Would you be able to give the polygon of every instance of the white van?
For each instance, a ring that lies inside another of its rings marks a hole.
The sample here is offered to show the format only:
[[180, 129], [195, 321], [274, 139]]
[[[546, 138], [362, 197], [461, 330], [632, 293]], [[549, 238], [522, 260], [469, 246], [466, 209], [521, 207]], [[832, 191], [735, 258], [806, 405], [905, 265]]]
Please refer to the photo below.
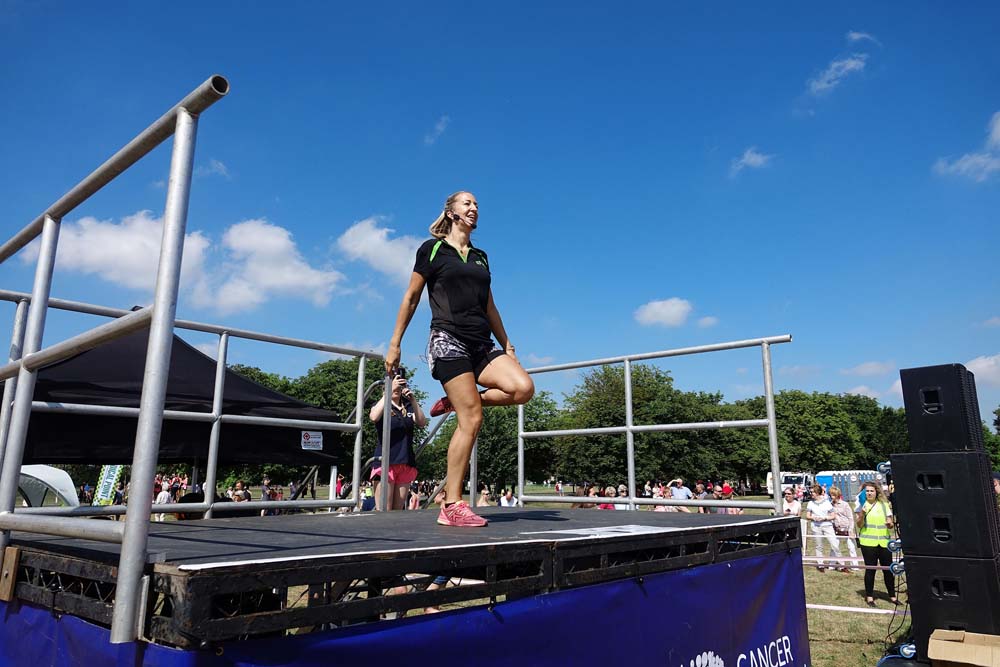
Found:
[[[780, 487], [782, 492], [786, 489], [791, 488], [796, 491], [804, 490], [813, 484], [813, 477], [811, 473], [805, 472], [786, 472], [782, 471], [780, 474], [781, 482]], [[769, 496], [773, 496], [774, 490], [772, 473], [768, 471], [766, 480], [767, 492]]]

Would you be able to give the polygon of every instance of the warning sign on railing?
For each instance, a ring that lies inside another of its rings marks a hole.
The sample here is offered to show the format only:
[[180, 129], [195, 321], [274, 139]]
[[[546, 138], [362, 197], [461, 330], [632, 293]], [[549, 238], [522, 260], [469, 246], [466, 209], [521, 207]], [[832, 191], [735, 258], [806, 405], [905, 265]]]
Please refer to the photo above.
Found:
[[316, 431], [301, 431], [301, 446], [302, 450], [323, 451], [323, 433]]

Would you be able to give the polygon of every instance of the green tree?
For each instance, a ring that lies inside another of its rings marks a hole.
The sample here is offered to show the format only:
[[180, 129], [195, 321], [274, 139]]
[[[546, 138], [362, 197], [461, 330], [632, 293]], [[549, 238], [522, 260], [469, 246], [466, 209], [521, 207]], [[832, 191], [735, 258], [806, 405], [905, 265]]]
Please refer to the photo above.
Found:
[[860, 441], [863, 449], [861, 458], [851, 464], [851, 468], [866, 469], [873, 468], [877, 463], [888, 460], [891, 454], [909, 451], [909, 446], [905, 420], [905, 412], [902, 408], [881, 407], [875, 399], [865, 396], [847, 394], [840, 396], [842, 406], [858, 429]]
[[[639, 433], [634, 436], [636, 481], [640, 484], [645, 480], [681, 476], [687, 479], [718, 475], [726, 462], [719, 456], [724, 437], [718, 430], [685, 430], [681, 431]], [[632, 369], [633, 424], [652, 425], [718, 421], [726, 411], [721, 402], [721, 393], [683, 392], [675, 388], [669, 372], [649, 365], [637, 364]], [[624, 426], [626, 421], [624, 367], [599, 367], [585, 375], [580, 386], [567, 397], [563, 427], [572, 429]], [[627, 477], [627, 442], [624, 435], [603, 435], [599, 436], [572, 436], [560, 438], [556, 446], [559, 475], [576, 482], [619, 483]]]
[[1000, 435], [991, 431], [985, 422], [983, 422], [983, 437], [985, 449], [990, 455], [993, 470], [1000, 470]]
[[[518, 447], [517, 406], [486, 407], [483, 411], [483, 422], [477, 441], [478, 481], [487, 483], [493, 490], [517, 484]], [[527, 439], [525, 446], [525, 474], [527, 479], [536, 480], [546, 479], [553, 474], [552, 445], [547, 439]], [[525, 429], [531, 431], [551, 430], [556, 422], [557, 407], [549, 392], [538, 392], [525, 407]], [[458, 421], [451, 419], [441, 430], [433, 446], [435, 450], [434, 471], [436, 477], [444, 477], [447, 468], [446, 459], [447, 447]]]
[[827, 393], [807, 393], [796, 390], [781, 391], [776, 397], [776, 410], [779, 438], [779, 450], [783, 468], [808, 470], [839, 469], [851, 468], [863, 460], [864, 452], [858, 428], [844, 409], [838, 397]]

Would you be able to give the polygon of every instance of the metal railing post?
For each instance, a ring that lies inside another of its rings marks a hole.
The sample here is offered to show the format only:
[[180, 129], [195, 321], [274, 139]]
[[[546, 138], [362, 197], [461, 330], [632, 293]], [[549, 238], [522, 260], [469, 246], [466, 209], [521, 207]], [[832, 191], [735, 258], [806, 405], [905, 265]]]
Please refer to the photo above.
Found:
[[[11, 418], [12, 408], [11, 404], [16, 393], [17, 376], [9, 378], [5, 381], [2, 403], [0, 407], [0, 471], [2, 467]], [[9, 362], [15, 362], [21, 358], [23, 345], [28, 304], [27, 300], [19, 300], [16, 306], [11, 343], [9, 354]]]
[[352, 498], [354, 501], [356, 510], [361, 500], [361, 489], [363, 430], [364, 410], [364, 402], [368, 393], [364, 388], [366, 365], [366, 356], [361, 356], [359, 360], [358, 377], [358, 391], [355, 412], [355, 422], [358, 428], [355, 435], [354, 452], [354, 459], [352, 463]]
[[392, 401], [391, 403], [392, 387], [392, 377], [386, 372], [384, 382], [385, 380], [382, 420], [381, 476], [381, 483], [379, 487], [379, 503], [383, 511], [390, 510], [388, 488], [388, 479], [391, 450], [390, 436]]
[[624, 373], [626, 413], [626, 427], [627, 465], [629, 509], [634, 511], [637, 507], [635, 501], [636, 482], [635, 477], [635, 455], [633, 425], [633, 411], [631, 365], [631, 361], [627, 358], [624, 363]]
[[772, 477], [775, 482], [772, 487], [775, 515], [782, 515], [782, 497], [776, 417], [770, 349], [770, 344], [766, 341], [761, 343], [763, 372], [764, 378], [767, 426]]
[[203, 486], [204, 496], [204, 502], [209, 505], [209, 509], [204, 515], [204, 519], [212, 518], [213, 512], [211, 507], [215, 501], [217, 485], [217, 471], [219, 447], [222, 423], [223, 402], [225, 386], [226, 363], [228, 352], [228, 344], [229, 334], [224, 332], [219, 337], [212, 412], [213, 417], [206, 468], [205, 482]]
[[524, 415], [524, 405], [520, 403], [517, 408], [518, 452], [518, 497], [520, 501], [523, 498], [525, 485], [525, 456], [524, 433], [525, 424]]
[[474, 441], [470, 458], [469, 475], [469, 506], [474, 508], [478, 497], [478, 436]]
[[[0, 514], [12, 512], [15, 504], [28, 427], [37, 372], [21, 367], [17, 380], [17, 389], [11, 414], [9, 432], [5, 449], [2, 471], [0, 475]], [[58, 243], [60, 222], [46, 214], [42, 229], [41, 242], [32, 293], [32, 305], [28, 312], [22, 357], [40, 349], [43, 335]], [[0, 553], [9, 544], [10, 530], [3, 530], [0, 534]]]
[[[634, 434], [641, 433], [769, 427], [770, 456], [773, 473], [777, 479], [779, 469], [776, 424], [770, 354], [770, 345], [791, 342], [792, 336], [786, 335], [743, 340], [561, 364], [525, 369], [529, 375], [621, 363], [625, 363], [626, 425], [620, 426], [532, 431], [525, 431], [523, 406], [518, 406], [518, 480], [521, 502], [591, 503], [593, 498], [578, 496], [529, 495], [524, 493], [524, 441], [529, 438], [558, 437], [576, 435], [626, 435], [629, 491], [627, 496], [608, 500], [614, 504], [628, 504], [630, 510], [640, 505], [764, 508], [781, 513], [781, 496], [778, 490], [770, 501], [750, 501], [682, 500], [670, 498], [655, 499], [636, 496]], [[753, 347], [762, 346], [768, 415], [766, 419], [731, 420], [725, 421], [635, 425], [631, 375], [631, 363], [637, 361]]]
[[177, 113], [167, 197], [164, 214], [163, 232], [141, 397], [134, 456], [131, 471], [130, 502], [127, 509], [110, 638], [112, 643], [127, 643], [138, 639], [140, 624], [145, 621], [139, 617], [140, 600], [144, 593], [141, 586], [146, 561], [149, 526], [149, 507], [151, 503], [171, 354], [173, 333], [190, 191], [198, 117], [181, 108]]

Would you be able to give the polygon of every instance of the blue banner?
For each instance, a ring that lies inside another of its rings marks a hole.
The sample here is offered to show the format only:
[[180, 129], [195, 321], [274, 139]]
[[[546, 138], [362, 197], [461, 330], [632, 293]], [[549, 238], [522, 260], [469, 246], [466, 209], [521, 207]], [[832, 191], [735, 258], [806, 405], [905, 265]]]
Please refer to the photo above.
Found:
[[223, 644], [221, 657], [208, 652], [185, 652], [152, 645], [109, 645], [107, 630], [69, 616], [58, 617], [27, 605], [0, 605], [0, 665], [42, 665], [201, 666], [331, 667], [432, 661], [437, 666], [554, 664], [603, 661], [670, 667], [806, 667], [810, 664], [801, 553], [797, 550], [550, 593], [498, 604], [493, 608], [463, 609], [300, 636]]

